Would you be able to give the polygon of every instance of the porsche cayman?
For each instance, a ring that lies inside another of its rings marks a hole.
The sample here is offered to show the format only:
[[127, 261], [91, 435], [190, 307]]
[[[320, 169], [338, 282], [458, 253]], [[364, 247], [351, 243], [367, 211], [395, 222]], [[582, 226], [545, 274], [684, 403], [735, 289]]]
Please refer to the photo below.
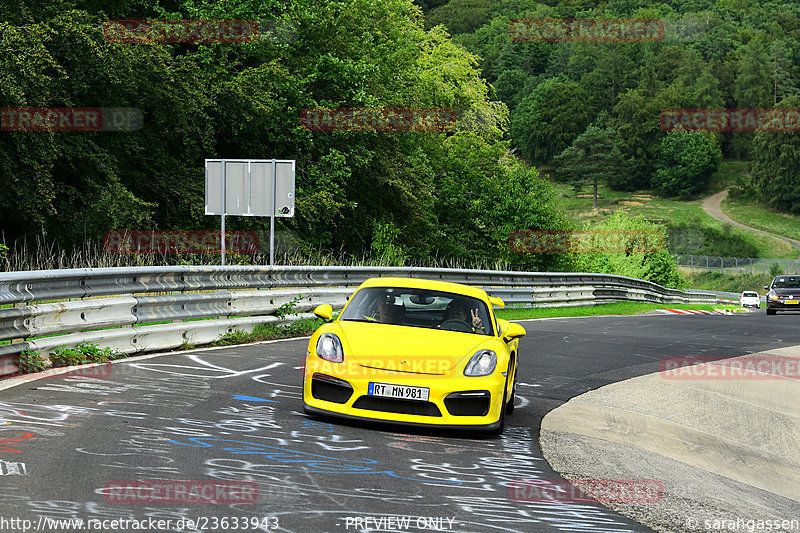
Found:
[[315, 314], [326, 321], [310, 338], [304, 366], [303, 389], [303, 409], [308, 414], [343, 417], [353, 420], [376, 421], [454, 429], [484, 430], [499, 433], [503, 431], [505, 416], [514, 410], [519, 340], [525, 333], [524, 327], [495, 317], [493, 306], [503, 307], [502, 299], [490, 297], [483, 289], [455, 283], [411, 278], [371, 278], [360, 285], [336, 319], [329, 304], [315, 308]]

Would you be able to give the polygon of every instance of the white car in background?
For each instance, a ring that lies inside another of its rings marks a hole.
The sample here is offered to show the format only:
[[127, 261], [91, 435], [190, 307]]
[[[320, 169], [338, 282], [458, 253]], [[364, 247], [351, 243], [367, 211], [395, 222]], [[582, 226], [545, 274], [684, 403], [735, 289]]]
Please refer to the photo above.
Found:
[[760, 308], [760, 297], [758, 293], [754, 291], [743, 291], [740, 296], [740, 305], [743, 307], [749, 307]]

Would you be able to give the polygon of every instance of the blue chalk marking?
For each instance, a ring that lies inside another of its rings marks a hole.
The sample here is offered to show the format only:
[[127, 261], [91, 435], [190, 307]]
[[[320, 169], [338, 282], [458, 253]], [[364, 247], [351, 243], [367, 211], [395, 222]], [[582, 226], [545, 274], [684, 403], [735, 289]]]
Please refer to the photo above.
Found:
[[267, 402], [278, 403], [274, 400], [266, 399], [262, 398], [242, 395], [235, 395], [232, 399], [246, 401], [263, 402]]

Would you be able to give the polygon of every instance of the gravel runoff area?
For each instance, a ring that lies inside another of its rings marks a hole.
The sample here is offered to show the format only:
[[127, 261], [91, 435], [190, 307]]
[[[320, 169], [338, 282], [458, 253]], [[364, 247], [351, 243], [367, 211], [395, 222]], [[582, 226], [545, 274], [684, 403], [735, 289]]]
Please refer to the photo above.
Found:
[[[664, 371], [608, 385], [573, 398], [546, 415], [541, 424], [540, 447], [553, 469], [569, 479], [649, 479], [662, 481], [664, 491], [659, 503], [607, 503], [609, 507], [660, 532], [709, 531], [800, 531], [800, 382], [797, 378], [800, 346], [792, 346], [699, 365], [681, 373], [670, 374]], [[753, 364], [757, 372], [739, 371], [733, 366]]]

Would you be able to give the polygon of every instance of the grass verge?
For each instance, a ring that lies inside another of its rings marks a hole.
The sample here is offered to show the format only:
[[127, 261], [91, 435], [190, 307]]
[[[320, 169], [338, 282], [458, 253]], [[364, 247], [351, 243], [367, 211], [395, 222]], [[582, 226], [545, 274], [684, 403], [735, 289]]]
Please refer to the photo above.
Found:
[[769, 274], [737, 274], [731, 275], [718, 272], [693, 272], [691, 273], [684, 273], [687, 279], [687, 285], [695, 289], [728, 292], [741, 292], [747, 290], [755, 291], [761, 294], [766, 294], [762, 286], [770, 285], [773, 279], [773, 275]]
[[[641, 218], [659, 224], [676, 226], [700, 220], [703, 225], [721, 230], [725, 228], [725, 224], [707, 215], [702, 208], [702, 200], [683, 201], [661, 198], [649, 191], [628, 192], [614, 191], [601, 185], [598, 190], [598, 210], [592, 210], [592, 197], [587, 194], [576, 197], [571, 186], [563, 183], [551, 182], [556, 193], [558, 206], [577, 227], [588, 228], [601, 224], [616, 211], [620, 209], [632, 216]], [[731, 226], [730, 231], [755, 247], [758, 252], [758, 257], [779, 258], [796, 258], [797, 254], [794, 248], [787, 243], [777, 238], [754, 234], [753, 232]], [[758, 227], [745, 220], [740, 220], [745, 224]], [[737, 219], [730, 212], [732, 218]]]
[[775, 234], [794, 239], [800, 240], [800, 216], [782, 213], [757, 202], [745, 201], [737, 199], [726, 198], [722, 203], [723, 211], [730, 217], [740, 223]]
[[495, 310], [498, 318], [509, 320], [518, 320], [542, 318], [595, 316], [602, 315], [635, 315], [658, 309], [678, 309], [711, 310], [734, 306], [727, 306], [708, 304], [694, 304], [690, 305], [674, 304], [654, 304], [635, 302], [619, 302], [590, 306], [547, 308], [510, 308]]

